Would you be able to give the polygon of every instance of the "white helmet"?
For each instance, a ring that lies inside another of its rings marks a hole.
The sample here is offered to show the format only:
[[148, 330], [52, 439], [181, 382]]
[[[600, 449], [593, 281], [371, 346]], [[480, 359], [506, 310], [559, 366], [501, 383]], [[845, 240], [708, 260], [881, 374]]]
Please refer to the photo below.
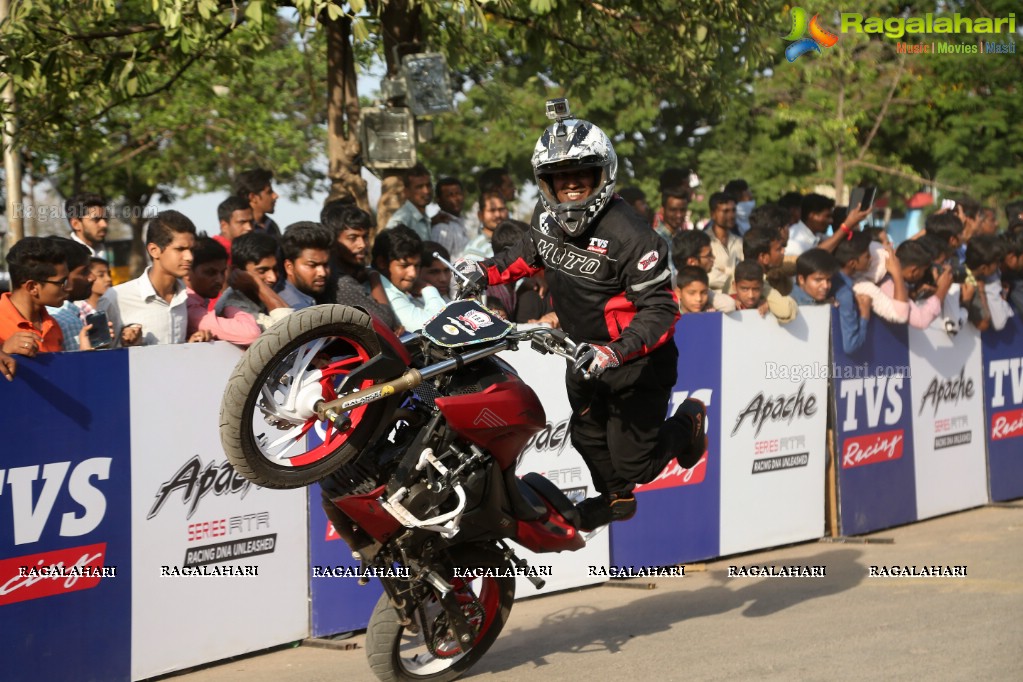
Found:
[[[594, 219], [607, 205], [614, 193], [617, 171], [617, 157], [610, 140], [601, 129], [589, 122], [572, 118], [561, 119], [546, 128], [537, 143], [531, 160], [543, 208], [551, 214], [564, 232], [573, 237], [583, 233]], [[592, 192], [585, 200], [559, 203], [550, 178], [554, 172], [588, 168], [600, 169], [600, 176]]]

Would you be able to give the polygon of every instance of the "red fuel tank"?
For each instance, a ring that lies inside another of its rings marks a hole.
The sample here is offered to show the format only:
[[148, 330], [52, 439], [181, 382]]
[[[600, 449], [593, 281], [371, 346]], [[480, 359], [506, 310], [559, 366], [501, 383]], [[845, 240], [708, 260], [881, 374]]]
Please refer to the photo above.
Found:
[[498, 462], [502, 470], [515, 466], [517, 457], [530, 437], [546, 426], [546, 414], [534, 391], [517, 377], [510, 377], [509, 380], [494, 384], [480, 392], [462, 395], [438, 397], [435, 402], [453, 430], [457, 433], [490, 452]]

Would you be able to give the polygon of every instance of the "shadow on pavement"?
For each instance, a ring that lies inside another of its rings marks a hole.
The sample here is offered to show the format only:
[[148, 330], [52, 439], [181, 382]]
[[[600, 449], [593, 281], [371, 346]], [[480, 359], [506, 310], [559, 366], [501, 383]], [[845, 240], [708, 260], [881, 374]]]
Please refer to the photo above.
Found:
[[[744, 617], [757, 618], [768, 616], [795, 605], [852, 589], [867, 576], [867, 568], [857, 563], [862, 551], [842, 548], [810, 555], [776, 559], [768, 564], [826, 566], [826, 577], [802, 578], [727, 577], [727, 565], [720, 564], [707, 573], [714, 585], [691, 590], [685, 589], [684, 583], [692, 578], [660, 579], [658, 588], [646, 596], [612, 608], [601, 608], [599, 604], [611, 587], [590, 588], [586, 593], [593, 595], [592, 605], [570, 607], [547, 615], [536, 626], [527, 626], [516, 620], [513, 608], [510, 626], [498, 639], [493, 648], [468, 674], [494, 673], [512, 669], [531, 661], [538, 667], [546, 665], [545, 657], [550, 654], [568, 652], [583, 654], [602, 651], [616, 653], [623, 650], [631, 639], [669, 630], [674, 626], [679, 629], [680, 642], [687, 639], [685, 632], [687, 622], [698, 618], [735, 611]], [[733, 566], [763, 566], [748, 556], [735, 558]], [[666, 581], [682, 581], [678, 588]]]

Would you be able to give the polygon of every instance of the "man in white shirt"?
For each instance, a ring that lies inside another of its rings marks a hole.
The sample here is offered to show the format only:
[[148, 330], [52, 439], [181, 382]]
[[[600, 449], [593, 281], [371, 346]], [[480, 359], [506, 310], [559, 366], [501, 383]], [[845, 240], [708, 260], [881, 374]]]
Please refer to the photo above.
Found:
[[115, 343], [122, 346], [147, 345], [207, 341], [212, 337], [208, 331], [198, 331], [188, 338], [187, 287], [182, 278], [190, 271], [196, 228], [190, 219], [173, 209], [158, 213], [149, 223], [146, 235], [146, 250], [153, 263], [140, 277], [109, 289], [99, 301], [99, 310], [106, 312], [113, 327]]
[[730, 291], [735, 265], [743, 260], [742, 240], [735, 231], [736, 225], [736, 201], [732, 195], [722, 192], [711, 194], [709, 201], [711, 220], [704, 230], [710, 238], [714, 264], [708, 275], [711, 290], [726, 294]]
[[477, 237], [470, 241], [463, 252], [464, 257], [478, 260], [493, 257], [493, 252], [491, 242], [494, 231], [500, 224], [509, 218], [509, 214], [506, 202], [502, 195], [494, 190], [480, 194], [478, 216], [481, 228], [481, 232]]
[[461, 256], [464, 249], [472, 236], [462, 216], [465, 200], [465, 193], [461, 183], [457, 178], [447, 177], [438, 181], [436, 187], [436, 201], [441, 210], [432, 218], [432, 240], [442, 246], [456, 259]]
[[373, 265], [381, 275], [381, 282], [391, 306], [401, 325], [408, 331], [415, 331], [420, 329], [445, 306], [445, 302], [437, 288], [426, 284], [418, 279], [423, 246], [422, 242], [412, 230], [402, 225], [380, 232], [373, 245]]
[[402, 224], [410, 228], [424, 241], [431, 239], [431, 233], [432, 227], [430, 218], [426, 214], [426, 209], [432, 200], [431, 176], [428, 170], [422, 164], [418, 164], [412, 168], [408, 170], [404, 178], [404, 189], [406, 201], [391, 217], [387, 223], [387, 229], [391, 229], [397, 225]]
[[784, 255], [797, 257], [809, 249], [820, 247], [833, 252], [838, 241], [828, 247], [821, 243], [822, 237], [831, 225], [835, 204], [834, 200], [819, 194], [811, 193], [803, 197], [801, 207], [801, 219], [789, 228], [789, 236]]

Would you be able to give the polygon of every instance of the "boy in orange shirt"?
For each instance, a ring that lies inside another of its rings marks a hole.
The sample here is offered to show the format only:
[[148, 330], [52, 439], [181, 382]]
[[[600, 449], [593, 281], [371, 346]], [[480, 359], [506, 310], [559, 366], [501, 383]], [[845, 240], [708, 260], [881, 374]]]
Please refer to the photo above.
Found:
[[33, 357], [40, 352], [58, 352], [63, 350], [63, 336], [59, 324], [46, 312], [46, 306], [61, 307], [68, 295], [70, 284], [65, 252], [54, 240], [36, 237], [27, 237], [18, 242], [7, 255], [12, 291], [0, 295], [0, 342], [3, 352]]

